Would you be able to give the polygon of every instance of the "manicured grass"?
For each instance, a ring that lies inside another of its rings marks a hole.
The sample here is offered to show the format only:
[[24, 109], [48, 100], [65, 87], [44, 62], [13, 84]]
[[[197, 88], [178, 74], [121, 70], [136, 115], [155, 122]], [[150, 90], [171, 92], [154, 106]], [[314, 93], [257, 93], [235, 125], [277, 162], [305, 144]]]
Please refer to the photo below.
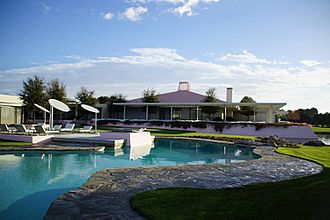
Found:
[[330, 128], [315, 127], [312, 127], [313, 132], [316, 134], [330, 134]]
[[32, 145], [32, 143], [24, 142], [11, 141], [5, 140], [0, 140], [0, 147], [3, 146], [28, 146]]
[[148, 129], [148, 131], [150, 131], [152, 135], [159, 136], [178, 137], [192, 137], [196, 136], [201, 137], [225, 137], [243, 139], [252, 140], [256, 139], [256, 137], [250, 136], [241, 136], [233, 135], [215, 134], [204, 133], [188, 131], [175, 130], [157, 129]]
[[323, 147], [307, 146], [303, 145], [299, 145], [300, 148], [284, 148], [282, 147], [277, 149], [277, 152], [302, 158], [316, 162], [323, 165], [325, 167], [330, 168], [330, 148], [329, 146]]
[[[190, 131], [178, 130], [157, 129], [147, 129], [147, 131], [150, 131], [151, 135], [159, 137], [187, 137], [204, 138], [218, 140], [228, 141], [245, 140], [255, 140], [256, 138], [257, 137], [249, 136], [241, 136], [233, 135], [215, 134], [203, 133]], [[115, 129], [118, 129], [118, 127], [99, 126], [98, 131], [102, 132], [111, 131]]]
[[326, 166], [321, 174], [298, 179], [273, 183], [251, 185], [239, 188], [227, 189], [198, 189], [182, 188], [160, 189], [143, 192], [132, 197], [131, 204], [136, 211], [150, 219], [328, 219], [330, 215], [330, 147], [319, 147], [303, 146], [300, 148], [291, 149], [285, 148], [279, 148], [278, 151], [284, 153], [313, 160]]

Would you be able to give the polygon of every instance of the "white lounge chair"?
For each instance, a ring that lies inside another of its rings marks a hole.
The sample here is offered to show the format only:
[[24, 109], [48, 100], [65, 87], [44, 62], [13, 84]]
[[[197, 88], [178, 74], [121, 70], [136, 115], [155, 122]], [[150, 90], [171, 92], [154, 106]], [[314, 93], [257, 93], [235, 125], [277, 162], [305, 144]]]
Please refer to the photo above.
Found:
[[43, 127], [45, 127], [45, 123], [37, 123], [37, 125], [39, 125]]
[[35, 125], [37, 126], [34, 126], [36, 133], [41, 134], [48, 134], [59, 133], [59, 131], [46, 131], [43, 126], [39, 125]]
[[51, 130], [56, 131], [60, 131], [60, 130], [62, 126], [63, 125], [54, 125], [53, 129]]
[[24, 124], [17, 124], [16, 126], [15, 124], [15, 129], [16, 127], [17, 132], [24, 133], [32, 133], [36, 130], [29, 129], [28, 130]]
[[11, 132], [12, 131], [8, 128], [7, 124], [0, 124], [0, 132], [7, 133]]
[[70, 132], [74, 130], [73, 129], [75, 126], [75, 124], [66, 124], [65, 127], [60, 129], [60, 131], [66, 132]]
[[79, 132], [91, 132], [91, 131], [93, 127], [94, 126], [84, 126], [84, 127], [79, 129]]
[[141, 133], [145, 131], [147, 129], [145, 128], [141, 128], [137, 130], [132, 130], [133, 133]]

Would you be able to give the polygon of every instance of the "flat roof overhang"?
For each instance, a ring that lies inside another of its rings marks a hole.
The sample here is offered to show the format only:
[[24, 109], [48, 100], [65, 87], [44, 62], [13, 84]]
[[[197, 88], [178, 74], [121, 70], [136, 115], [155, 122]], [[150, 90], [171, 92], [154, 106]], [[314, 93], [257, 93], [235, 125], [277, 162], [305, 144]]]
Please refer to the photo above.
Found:
[[6, 102], [8, 103], [0, 102], [0, 106], [9, 107], [21, 107], [25, 105], [22, 103], [10, 103]]
[[169, 107], [198, 107], [209, 106], [224, 107], [222, 108], [245, 106], [255, 107], [258, 109], [267, 109], [271, 108], [274, 109], [278, 109], [286, 105], [286, 103], [228, 103], [218, 102], [215, 102], [211, 103], [114, 103], [114, 105], [122, 106], [139, 107], [148, 106]]

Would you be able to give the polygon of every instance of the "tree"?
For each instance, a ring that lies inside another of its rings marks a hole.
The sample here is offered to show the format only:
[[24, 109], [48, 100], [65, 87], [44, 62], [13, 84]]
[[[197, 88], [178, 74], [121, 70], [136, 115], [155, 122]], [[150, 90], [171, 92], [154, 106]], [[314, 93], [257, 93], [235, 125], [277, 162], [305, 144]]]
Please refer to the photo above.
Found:
[[108, 103], [110, 98], [107, 96], [101, 96], [97, 98], [99, 104], [104, 104]]
[[[241, 114], [246, 116], [246, 120], [249, 121], [249, 117], [252, 115], [254, 115], [254, 108], [250, 106], [240, 106], [240, 112]], [[256, 102], [253, 98], [246, 96], [239, 102], [244, 103], [256, 103]]]
[[300, 115], [299, 111], [293, 111], [289, 110], [287, 115], [287, 119], [290, 121], [292, 121], [296, 122], [300, 120]]
[[315, 124], [313, 123], [314, 117], [318, 114], [318, 110], [316, 108], [313, 108], [309, 109], [298, 109], [298, 111], [300, 114], [300, 120], [299, 122], [309, 123], [310, 124]]
[[[211, 88], [208, 89], [205, 94], [206, 94], [204, 99], [202, 101], [206, 103], [215, 102], [219, 101], [218, 100], [216, 97], [216, 88], [211, 87]], [[203, 106], [201, 109], [203, 113], [207, 114], [208, 116], [209, 121], [211, 116], [211, 115], [215, 114], [219, 109], [218, 107], [214, 106]]]
[[91, 106], [95, 106], [97, 102], [97, 100], [94, 96], [94, 91], [92, 90], [87, 90], [87, 88], [81, 86], [80, 91], [77, 92], [75, 98], [79, 100], [82, 104], [86, 104]]
[[152, 103], [159, 102], [159, 96], [160, 94], [154, 89], [146, 89], [148, 90], [144, 90], [142, 94], [143, 96], [143, 101], [146, 103]]
[[[160, 94], [156, 91], [158, 90], [152, 89], [146, 89], [148, 90], [144, 90], [142, 94], [143, 96], [143, 102], [148, 103], [154, 103], [159, 102], [159, 96]], [[157, 111], [157, 107], [155, 106], [149, 106], [148, 108], [148, 112], [151, 113], [155, 113]], [[146, 111], [147, 107], [143, 110]]]
[[56, 99], [60, 101], [65, 102], [67, 101], [66, 87], [65, 84], [58, 79], [54, 79], [49, 82], [47, 87], [46, 89], [47, 97], [50, 99]]
[[318, 126], [322, 125], [320, 126], [325, 127], [326, 119], [326, 114], [319, 113], [321, 114], [317, 114], [313, 119], [313, 124]]
[[125, 95], [118, 93], [120, 94], [115, 94], [109, 97], [108, 104], [109, 113], [111, 118], [114, 117], [115, 117], [114, 115], [116, 114], [116, 118], [118, 118], [118, 114], [119, 112], [123, 112], [123, 107], [121, 106], [113, 105], [113, 103], [125, 103], [126, 101], [126, 96], [123, 96]]
[[42, 106], [46, 106], [47, 102], [45, 92], [45, 86], [44, 79], [35, 75], [33, 78], [27, 78], [27, 80], [23, 81], [23, 88], [20, 92], [19, 95], [25, 105], [24, 108], [26, 113], [31, 113], [32, 115], [33, 121], [35, 121], [36, 113], [37, 111], [40, 112], [42, 111], [40, 110], [34, 106], [34, 104], [38, 104]]

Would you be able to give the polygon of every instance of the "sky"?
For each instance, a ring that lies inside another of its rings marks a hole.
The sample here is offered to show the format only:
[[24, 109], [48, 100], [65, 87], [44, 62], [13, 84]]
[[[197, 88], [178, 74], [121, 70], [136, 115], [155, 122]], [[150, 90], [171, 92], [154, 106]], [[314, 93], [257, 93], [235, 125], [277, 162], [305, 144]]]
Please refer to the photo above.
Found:
[[233, 101], [239, 102], [244, 96], [250, 96], [259, 102], [283, 102], [287, 103], [284, 109], [292, 109], [316, 107], [321, 112], [330, 112], [330, 0], [324, 0], [153, 0], [31, 0], [0, 0], [0, 93], [16, 95], [22, 88], [22, 81], [34, 75], [42, 77], [47, 81], [58, 78], [66, 84], [68, 96], [73, 98], [78, 90], [83, 86], [95, 91], [96, 96], [109, 96], [115, 93], [123, 93], [128, 99], [140, 97], [144, 89], [154, 88], [161, 93], [175, 91], [179, 81], [189, 81], [193, 91], [203, 94], [210, 87], [216, 87], [218, 98], [224, 100], [226, 87], [234, 87]]

